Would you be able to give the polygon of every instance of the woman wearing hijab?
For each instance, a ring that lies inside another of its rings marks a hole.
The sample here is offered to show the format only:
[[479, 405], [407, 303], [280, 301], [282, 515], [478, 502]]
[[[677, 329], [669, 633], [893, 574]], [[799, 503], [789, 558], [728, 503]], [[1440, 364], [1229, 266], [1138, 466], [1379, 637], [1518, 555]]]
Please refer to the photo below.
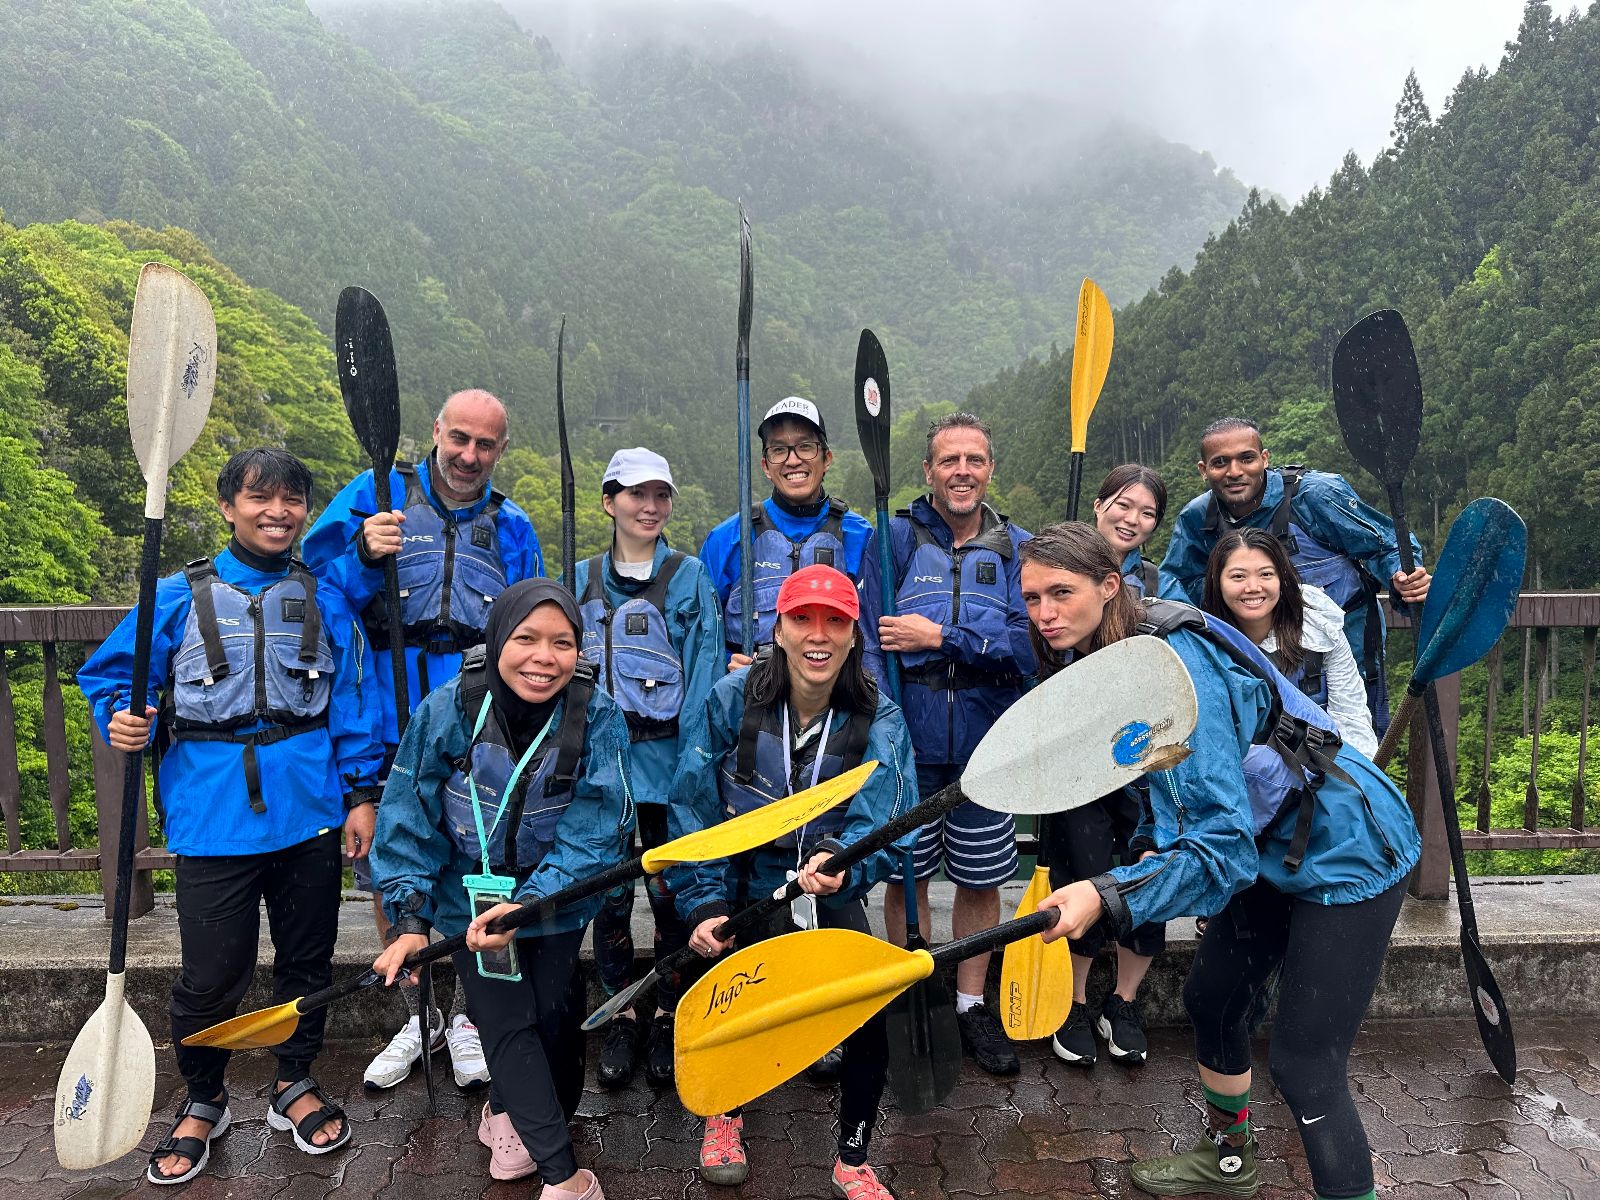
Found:
[[394, 937], [373, 967], [392, 984], [408, 955], [425, 947], [432, 928], [447, 936], [466, 931], [468, 947], [453, 962], [481, 1036], [493, 1078], [478, 1137], [492, 1151], [491, 1176], [510, 1180], [537, 1172], [543, 1181], [542, 1200], [604, 1200], [593, 1172], [578, 1169], [567, 1127], [583, 1087], [583, 1038], [573, 1033], [583, 1000], [573, 989], [579, 944], [600, 898], [559, 910], [540, 924], [501, 934], [488, 933], [487, 923], [523, 902], [548, 895], [621, 862], [635, 820], [625, 767], [628, 735], [623, 713], [580, 661], [581, 618], [571, 594], [553, 581], [537, 579], [516, 584], [497, 597], [482, 647], [468, 653], [460, 676], [432, 692], [412, 716], [385, 788], [372, 857], [374, 875]]

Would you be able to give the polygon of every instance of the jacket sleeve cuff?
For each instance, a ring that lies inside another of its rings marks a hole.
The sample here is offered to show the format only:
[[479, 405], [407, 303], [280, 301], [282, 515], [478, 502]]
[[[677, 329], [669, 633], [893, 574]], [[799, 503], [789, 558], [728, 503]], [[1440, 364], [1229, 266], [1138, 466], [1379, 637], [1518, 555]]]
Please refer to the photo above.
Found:
[[376, 786], [359, 786], [352, 788], [344, 797], [344, 806], [347, 812], [366, 804], [376, 805], [381, 797], [382, 789]]
[[1106, 919], [1119, 939], [1132, 932], [1133, 922], [1130, 911], [1124, 899], [1118, 890], [1118, 881], [1111, 874], [1101, 874], [1091, 880], [1100, 898]]
[[400, 936], [411, 934], [418, 934], [426, 936], [431, 932], [431, 927], [423, 918], [414, 914], [408, 914], [391, 924], [385, 938], [386, 944], [391, 944]]
[[382, 558], [370, 556], [368, 552], [363, 530], [358, 526], [353, 540], [358, 560], [363, 567], [370, 568], [380, 568], [382, 563]]
[[844, 843], [835, 837], [829, 837], [819, 841], [813, 849], [811, 857], [818, 853], [826, 854], [830, 857], [843, 851], [846, 847]]
[[1136, 862], [1143, 853], [1156, 851], [1157, 847], [1153, 839], [1148, 836], [1136, 836], [1128, 843], [1129, 854], [1132, 860]]
[[686, 923], [691, 931], [700, 924], [709, 919], [716, 918], [724, 918], [731, 914], [731, 907], [725, 900], [708, 901], [694, 909]]

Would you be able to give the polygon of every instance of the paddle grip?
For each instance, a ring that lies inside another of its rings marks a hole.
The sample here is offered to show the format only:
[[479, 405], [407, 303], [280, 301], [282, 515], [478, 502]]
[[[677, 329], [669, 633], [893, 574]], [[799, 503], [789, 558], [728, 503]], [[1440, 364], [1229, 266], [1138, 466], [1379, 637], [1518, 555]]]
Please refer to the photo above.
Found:
[[1085, 452], [1075, 450], [1070, 453], [1069, 464], [1069, 475], [1067, 501], [1067, 521], [1074, 521], [1078, 520], [1078, 513], [1082, 481], [1082, 468]]
[[[384, 555], [383, 566], [387, 631], [390, 651], [397, 729], [400, 735], [404, 735], [409, 719], [409, 680], [405, 656], [404, 625], [399, 587], [396, 555]], [[389, 512], [393, 508], [389, 474], [393, 464], [374, 460], [372, 465], [376, 503], [379, 512]]]
[[1011, 943], [1053, 928], [1060, 919], [1061, 909], [1053, 908], [1006, 922], [984, 931], [947, 943], [931, 954], [937, 965], [944, 965], [980, 954], [991, 952]]
[[[897, 612], [886, 493], [875, 496], [876, 506], [876, 525], [879, 556], [881, 609], [884, 616], [896, 616]], [[901, 688], [900, 667], [897, 653], [884, 650], [882, 654], [885, 664], [885, 671], [891, 697], [898, 705], [901, 700]]]
[[[113, 920], [108, 970], [111, 975], [123, 974], [125, 967], [136, 832], [144, 807], [142, 802], [144, 754], [142, 750], [125, 756], [123, 794], [116, 863], [116, 886], [113, 905]], [[133, 665], [128, 710], [141, 718], [147, 705], [156, 590], [163, 523], [161, 518], [146, 517], [141, 554]]]

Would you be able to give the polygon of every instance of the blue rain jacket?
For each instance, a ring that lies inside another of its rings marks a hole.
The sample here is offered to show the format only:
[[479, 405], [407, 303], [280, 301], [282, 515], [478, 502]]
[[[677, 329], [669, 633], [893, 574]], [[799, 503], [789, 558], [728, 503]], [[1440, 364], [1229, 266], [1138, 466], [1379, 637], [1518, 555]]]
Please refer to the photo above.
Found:
[[[1016, 685], [964, 687], [955, 691], [932, 688], [908, 678], [909, 658], [935, 665], [954, 663], [958, 670], [1017, 676], [1029, 681], [1038, 672], [1029, 637], [1029, 619], [1020, 592], [1020, 559], [1015, 550], [1033, 535], [1014, 525], [1007, 525], [1012, 553], [997, 581], [987, 586], [975, 585], [970, 564], [963, 571], [961, 611], [953, 621], [943, 624], [943, 643], [937, 652], [901, 656], [902, 701], [918, 762], [930, 764], [965, 764], [979, 741], [1024, 689]], [[889, 524], [896, 594], [902, 598], [899, 608], [906, 612], [907, 578], [918, 549], [913, 522], [922, 526], [944, 552], [938, 567], [944, 582], [930, 586], [940, 593], [946, 609], [952, 592], [950, 562], [953, 533], [927, 497], [920, 497], [911, 504], [909, 517], [897, 516]], [[878, 558], [875, 552], [864, 568], [862, 625], [870, 667], [878, 672], [880, 688], [886, 688], [877, 631], [877, 615], [882, 609]], [[999, 519], [986, 507], [984, 529], [991, 529]], [[973, 590], [982, 592], [983, 608], [973, 606]]]
[[[1383, 588], [1401, 568], [1394, 526], [1386, 515], [1363, 502], [1341, 475], [1316, 471], [1304, 471], [1292, 503], [1291, 521], [1320, 545], [1364, 566]], [[1212, 494], [1209, 489], [1186, 504], [1178, 516], [1166, 556], [1161, 564], [1162, 596], [1199, 606], [1202, 598], [1207, 560], [1219, 533], [1206, 528]], [[1281, 469], [1268, 468], [1261, 506], [1240, 521], [1234, 522], [1219, 505], [1219, 526], [1269, 529], [1285, 494]], [[1345, 636], [1365, 677], [1366, 605], [1359, 604], [1345, 615]], [[1320, 578], [1309, 577], [1306, 563], [1295, 562], [1306, 582], [1321, 583]], [[1421, 546], [1412, 538], [1416, 562], [1421, 562]]]
[[[681, 562], [666, 591], [666, 621], [669, 638], [682, 664], [684, 690], [678, 735], [630, 743], [628, 751], [629, 780], [636, 803], [666, 803], [681, 746], [687, 714], [703, 708], [712, 686], [725, 672], [726, 658], [721, 609], [709, 573], [698, 559], [689, 556]], [[615, 608], [646, 590], [649, 581], [621, 578], [611, 568], [611, 554], [606, 552], [602, 581], [608, 605]], [[580, 560], [574, 568], [576, 593], [581, 600], [589, 584], [588, 560]], [[651, 578], [655, 577], [670, 550], [664, 538], [658, 538]], [[598, 684], [605, 686], [603, 673]]]
[[[371, 470], [354, 477], [333, 499], [304, 538], [303, 558], [321, 584], [339, 590], [353, 613], [362, 614], [384, 586], [382, 565], [366, 566], [357, 552], [356, 539], [365, 517], [376, 510], [375, 489]], [[496, 529], [507, 585], [545, 573], [540, 544], [527, 515], [512, 500], [504, 499], [496, 518]], [[425, 694], [418, 662], [425, 659], [429, 685], [434, 688], [460, 674], [460, 653], [435, 654], [409, 644], [405, 650], [412, 711], [416, 709]], [[370, 670], [377, 678], [376, 699], [382, 715], [382, 741], [391, 748], [400, 740], [394, 709], [392, 665], [388, 650], [366, 654]], [[431, 488], [432, 455], [417, 465], [417, 478], [425, 494], [446, 519], [469, 521], [490, 503], [489, 487], [474, 505], [451, 510], [438, 501]], [[405, 480], [397, 469], [389, 474], [393, 505], [404, 507]]]
[[[432, 691], [411, 718], [384, 787], [371, 859], [372, 878], [391, 922], [412, 913], [447, 937], [463, 932], [470, 919], [462, 877], [482, 872], [482, 861], [466, 853], [447, 830], [445, 789], [470, 746], [477, 713], [463, 711], [459, 676]], [[517, 901], [546, 896], [624, 861], [635, 816], [626, 767], [628, 734], [622, 711], [598, 686], [591, 694], [583, 755], [571, 799], [556, 825], [554, 843], [535, 868], [518, 878]], [[541, 923], [518, 931], [524, 937], [582, 929], [597, 913], [604, 897], [598, 895], [562, 909]], [[549, 736], [553, 738], [560, 727], [566, 699], [557, 703]]]
[[[749, 668], [740, 668], [715, 683], [706, 704], [686, 713], [683, 749], [671, 793], [669, 832], [674, 838], [721, 823], [732, 815], [721, 797], [720, 778], [724, 760], [735, 751], [744, 711], [744, 690]], [[836, 840], [846, 847], [919, 803], [910, 736], [899, 708], [881, 692], [862, 761], [877, 760], [881, 765], [844, 808], [845, 822]], [[680, 913], [692, 926], [712, 916], [726, 916], [742, 898], [757, 899], [769, 896], [787, 883], [786, 871], [796, 869], [796, 851], [763, 847], [736, 858], [672, 868], [668, 878]], [[821, 903], [839, 906], [860, 898], [895, 871], [904, 854], [914, 846], [918, 831], [914, 830], [888, 848], [878, 851], [850, 869], [844, 886], [832, 896], [819, 898]], [[849, 720], [849, 713], [835, 712], [829, 731], [830, 738]]]
[[[222, 742], [178, 740], [163, 754], [159, 769], [163, 827], [170, 851], [187, 856], [259, 855], [297, 844], [345, 823], [344, 796], [355, 787], [375, 787], [383, 750], [375, 735], [376, 717], [359, 675], [357, 621], [336, 590], [318, 586], [316, 598], [334, 658], [326, 725], [256, 748], [265, 812], [251, 811], [242, 762], [245, 746]], [[77, 681], [104, 736], [113, 712], [129, 708], [137, 610], [129, 613], [82, 667]], [[180, 571], [157, 582], [148, 703], [159, 708], [172, 683], [172, 667], [193, 603], [188, 581]], [[248, 566], [226, 549], [212, 560], [220, 579], [256, 595], [286, 577], [287, 570], [264, 572]], [[239, 734], [266, 726], [264, 721], [238, 727]]]
[[1298, 807], [1288, 803], [1256, 842], [1243, 764], [1254, 733], [1263, 725], [1271, 703], [1269, 685], [1233, 662], [1223, 651], [1192, 631], [1176, 630], [1167, 639], [1190, 673], [1198, 699], [1198, 724], [1188, 743], [1194, 752], [1179, 766], [1147, 775], [1150, 810], [1132, 841], [1155, 847], [1155, 856], [1110, 871], [1127, 912], [1109, 904], [1108, 913], [1119, 932], [1148, 922], [1221, 912], [1233, 895], [1260, 878], [1289, 895], [1327, 905], [1353, 903], [1374, 897], [1408, 874], [1420, 855], [1421, 841], [1407, 803], [1384, 774], [1350, 746], [1340, 748], [1336, 762], [1363, 787], [1365, 794], [1330, 776], [1319, 789], [1307, 852], [1297, 872], [1283, 867]]
[[[1161, 595], [1159, 575], [1154, 563], [1146, 561], [1138, 549], [1134, 549], [1126, 555], [1121, 567], [1121, 573], [1124, 586], [1136, 597], [1144, 597], [1148, 592], [1152, 595]], [[1157, 576], [1157, 588], [1153, 591], [1147, 590], [1145, 574], [1148, 566], [1150, 573]]]

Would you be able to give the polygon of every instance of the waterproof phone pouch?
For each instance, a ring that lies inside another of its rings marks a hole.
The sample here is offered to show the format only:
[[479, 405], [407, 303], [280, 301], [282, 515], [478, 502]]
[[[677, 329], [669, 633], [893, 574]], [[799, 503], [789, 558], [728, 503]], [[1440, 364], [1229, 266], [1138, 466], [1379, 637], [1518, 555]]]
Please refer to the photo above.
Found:
[[[790, 902], [791, 920], [798, 930], [813, 930], [818, 928], [816, 901], [813, 895], [802, 893]], [[791, 882], [797, 878], [797, 872], [791, 870], [785, 873]]]
[[[508, 877], [486, 873], [464, 877], [463, 881], [472, 915], [476, 917], [498, 906], [512, 901], [516, 885], [515, 880]], [[521, 980], [515, 936], [502, 950], [477, 952], [476, 956], [479, 975], [487, 978], [515, 981]]]

